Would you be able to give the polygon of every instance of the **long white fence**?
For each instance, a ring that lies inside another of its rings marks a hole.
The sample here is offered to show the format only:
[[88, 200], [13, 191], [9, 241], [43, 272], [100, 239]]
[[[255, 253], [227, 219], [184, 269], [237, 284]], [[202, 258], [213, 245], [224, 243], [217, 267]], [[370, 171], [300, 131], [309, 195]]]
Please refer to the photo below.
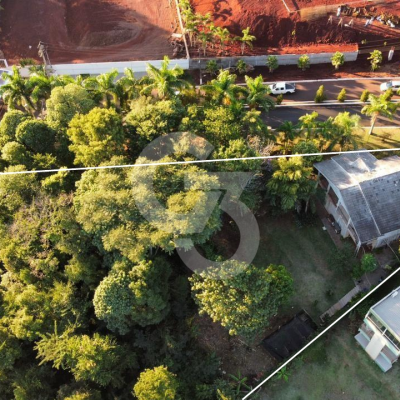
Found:
[[[56, 64], [52, 66], [53, 74], [60, 75], [70, 75], [74, 76], [87, 74], [90, 75], [97, 75], [115, 69], [122, 74], [126, 68], [131, 68], [139, 78], [142, 75], [146, 74], [146, 68], [148, 63], [158, 68], [161, 67], [162, 60], [150, 60], [148, 61], [135, 61], [115, 62], [93, 63]], [[183, 70], [194, 69], [204, 69], [209, 61], [212, 59], [217, 61], [219, 67], [224, 68], [235, 66], [240, 59], [253, 66], [266, 66], [267, 55], [263, 56], [224, 57], [219, 58], [173, 59], [170, 63], [171, 68], [178, 64]], [[331, 63], [331, 58], [334, 53], [324, 53], [308, 54], [311, 64], [316, 64]], [[283, 55], [277, 55], [279, 65], [296, 65], [301, 54], [285, 54]], [[357, 61], [358, 51], [343, 52], [346, 62]], [[29, 76], [29, 68], [21, 68], [21, 75], [25, 77]]]
[[[216, 61], [221, 68], [228, 68], [236, 65], [240, 59], [250, 65], [257, 66], [266, 66], [267, 54], [262, 56], [254, 56], [232, 57], [210, 58], [193, 58], [189, 60], [190, 69], [206, 68], [207, 62], [212, 59]], [[318, 64], [331, 63], [331, 58], [335, 52], [328, 52], [326, 53], [318, 53], [306, 54], [309, 56], [311, 64]], [[300, 54], [284, 54], [282, 55], [276, 55], [279, 65], [297, 65]], [[351, 52], [343, 52], [345, 60], [345, 62], [356, 61], [358, 56], [358, 51], [353, 51]]]
[[[146, 67], [148, 63], [158, 68], [161, 67], [162, 60], [150, 60], [148, 61], [137, 61], [115, 62], [93, 63], [56, 64], [52, 65], [53, 74], [60, 75], [70, 75], [74, 76], [87, 74], [92, 75], [96, 75], [112, 71], [110, 70], [115, 69], [122, 74], [126, 68], [130, 68], [139, 75], [146, 73]], [[171, 68], [177, 65], [186, 70], [189, 69], [189, 60], [185, 59], [173, 59], [170, 64]], [[29, 68], [21, 68], [21, 76], [29, 76]]]

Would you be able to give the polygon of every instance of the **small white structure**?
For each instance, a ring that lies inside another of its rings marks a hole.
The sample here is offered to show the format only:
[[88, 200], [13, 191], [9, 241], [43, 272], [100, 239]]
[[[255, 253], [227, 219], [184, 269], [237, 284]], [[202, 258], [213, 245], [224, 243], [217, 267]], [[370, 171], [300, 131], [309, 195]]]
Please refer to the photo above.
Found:
[[393, 363], [397, 361], [400, 355], [400, 287], [399, 287], [380, 301], [370, 308], [364, 320], [363, 324], [359, 329], [359, 333], [354, 337], [357, 341], [382, 370], [384, 372], [388, 371], [392, 367]]
[[320, 187], [326, 191], [325, 208], [333, 217], [341, 229], [341, 236], [346, 237], [350, 236], [355, 243], [358, 251], [362, 245], [371, 249], [384, 246], [400, 237], [400, 157], [392, 156], [378, 160], [370, 153], [364, 152], [362, 153], [345, 153], [331, 158], [314, 165], [318, 172]]

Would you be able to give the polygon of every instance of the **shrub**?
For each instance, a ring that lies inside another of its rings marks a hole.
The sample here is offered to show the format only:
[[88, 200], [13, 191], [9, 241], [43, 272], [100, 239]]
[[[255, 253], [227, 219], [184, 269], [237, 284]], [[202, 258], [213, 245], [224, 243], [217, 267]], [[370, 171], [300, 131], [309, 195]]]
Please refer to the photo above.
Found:
[[236, 65], [236, 70], [239, 74], [243, 74], [247, 72], [249, 67], [244, 60], [239, 60]]
[[340, 102], [344, 102], [346, 99], [346, 89], [343, 88], [340, 92], [337, 98], [338, 101]]
[[343, 65], [345, 60], [344, 57], [343, 53], [339, 52], [337, 52], [332, 56], [331, 60], [332, 64], [335, 68], [336, 70], [340, 69], [338, 68]]
[[371, 70], [374, 71], [378, 69], [379, 69], [381, 62], [382, 64], [383, 59], [382, 52], [378, 50], [374, 50], [374, 51], [370, 53], [370, 57], [367, 59], [370, 60], [371, 66]]
[[357, 279], [364, 275], [365, 273], [369, 273], [375, 271], [378, 266], [378, 264], [374, 255], [370, 254], [365, 254], [362, 258], [360, 263], [354, 266], [353, 271], [353, 277]]
[[219, 68], [217, 63], [216, 60], [211, 60], [207, 62], [206, 67], [206, 72], [212, 75], [216, 74]]
[[301, 55], [298, 60], [298, 67], [303, 71], [304, 71], [310, 67], [310, 60], [308, 55]]
[[271, 73], [278, 68], [279, 64], [277, 56], [276, 56], [271, 55], [267, 57], [266, 64], [269, 69], [270, 74]]
[[370, 94], [370, 93], [366, 88], [362, 93], [360, 99], [360, 101], [365, 103], [366, 102], [368, 101]]
[[324, 87], [322, 84], [318, 89], [316, 93], [315, 99], [315, 103], [321, 103], [327, 99], [327, 98], [324, 91]]
[[392, 89], [390, 88], [386, 90], [382, 97], [384, 99], [390, 101], [394, 95], [394, 93]]
[[279, 94], [276, 99], [276, 104], [278, 105], [282, 103], [283, 99], [283, 95], [281, 94]]

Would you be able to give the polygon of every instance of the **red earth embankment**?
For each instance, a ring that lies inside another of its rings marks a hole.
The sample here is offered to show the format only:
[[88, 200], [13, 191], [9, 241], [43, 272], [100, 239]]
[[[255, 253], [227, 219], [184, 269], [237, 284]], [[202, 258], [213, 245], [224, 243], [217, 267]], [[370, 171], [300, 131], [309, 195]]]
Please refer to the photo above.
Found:
[[172, 49], [168, 41], [171, 34], [176, 28], [176, 18], [175, 11], [169, 7], [169, 0], [20, 0], [2, 0], [3, 9], [0, 13], [0, 24], [1, 32], [0, 47], [9, 61], [15, 62], [22, 58], [30, 57], [37, 58], [37, 46], [39, 41], [45, 42], [48, 46], [49, 55], [52, 62], [90, 62], [159, 59], [166, 55], [171, 55]]

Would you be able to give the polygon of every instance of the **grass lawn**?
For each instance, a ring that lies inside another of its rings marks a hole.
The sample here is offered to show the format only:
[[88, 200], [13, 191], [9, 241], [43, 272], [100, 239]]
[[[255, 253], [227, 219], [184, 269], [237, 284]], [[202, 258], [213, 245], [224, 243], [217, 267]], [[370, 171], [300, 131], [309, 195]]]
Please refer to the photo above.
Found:
[[400, 147], [400, 128], [391, 129], [383, 128], [374, 128], [373, 134], [369, 136], [368, 133], [370, 128], [366, 127], [367, 128], [360, 128], [357, 133], [360, 137], [359, 144], [360, 147], [368, 149], [398, 148]]
[[[289, 270], [294, 280], [294, 293], [288, 306], [281, 311], [286, 314], [291, 315], [303, 308], [317, 321], [319, 316], [355, 286], [350, 276], [329, 267], [328, 259], [330, 255], [336, 248], [328, 233], [322, 230], [322, 223], [317, 218], [315, 226], [308, 226], [299, 227], [293, 215], [289, 214], [276, 217], [265, 215], [258, 219], [261, 239], [259, 250], [254, 261], [254, 265], [282, 264]], [[334, 293], [331, 295], [326, 294], [330, 289]]]
[[289, 370], [290, 374], [288, 382], [277, 380], [266, 383], [261, 400], [275, 399], [286, 400], [358, 400], [398, 399], [400, 391], [400, 365], [396, 364], [385, 374], [379, 368], [368, 356], [362, 348], [358, 346], [345, 321], [332, 331], [329, 338], [321, 339], [306, 350], [302, 363]]
[[388, 373], [383, 373], [375, 363], [370, 359], [366, 353], [357, 343], [354, 337], [357, 332], [363, 317], [371, 305], [376, 303], [400, 285], [400, 275], [397, 274], [381, 287], [363, 304], [358, 307], [359, 312], [347, 317], [314, 343], [299, 357], [294, 360], [288, 367], [289, 378], [287, 382], [274, 378], [265, 384], [260, 400], [340, 400], [357, 400], [400, 399], [400, 364], [396, 362]]

